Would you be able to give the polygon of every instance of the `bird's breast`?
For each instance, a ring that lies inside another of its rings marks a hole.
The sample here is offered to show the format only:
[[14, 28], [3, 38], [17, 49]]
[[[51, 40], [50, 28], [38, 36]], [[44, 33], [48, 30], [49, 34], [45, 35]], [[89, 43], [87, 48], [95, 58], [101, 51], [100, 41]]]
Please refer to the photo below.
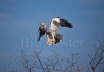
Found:
[[51, 25], [50, 30], [52, 31], [56, 31], [57, 30], [57, 26], [53, 25]]

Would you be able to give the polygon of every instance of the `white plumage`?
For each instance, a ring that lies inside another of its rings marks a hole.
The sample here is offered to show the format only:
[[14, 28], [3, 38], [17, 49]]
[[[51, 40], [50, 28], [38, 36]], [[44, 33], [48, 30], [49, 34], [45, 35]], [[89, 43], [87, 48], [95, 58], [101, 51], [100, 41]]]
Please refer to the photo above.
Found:
[[39, 30], [39, 37], [38, 42], [42, 36], [46, 34], [48, 40], [47, 43], [49, 45], [53, 45], [58, 43], [61, 42], [59, 41], [63, 39], [63, 35], [62, 35], [58, 33], [57, 32], [58, 28], [61, 27], [65, 27], [72, 28], [72, 24], [70, 23], [66, 20], [59, 17], [54, 17], [56, 18], [52, 18], [50, 27], [48, 28], [47, 29], [47, 24], [45, 24], [45, 23], [40, 25]]

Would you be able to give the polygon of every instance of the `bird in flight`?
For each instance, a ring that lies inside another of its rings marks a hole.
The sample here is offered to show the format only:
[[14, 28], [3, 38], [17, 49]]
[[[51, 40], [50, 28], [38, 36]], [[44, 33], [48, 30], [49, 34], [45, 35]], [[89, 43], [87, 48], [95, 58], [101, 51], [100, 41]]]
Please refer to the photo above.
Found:
[[38, 35], [38, 40], [39, 42], [41, 38], [45, 35], [46, 35], [48, 40], [47, 41], [48, 46], [49, 45], [53, 45], [58, 43], [63, 39], [63, 35], [62, 35], [58, 33], [57, 32], [59, 27], [63, 27], [72, 28], [73, 27], [72, 24], [65, 19], [59, 17], [55, 17], [54, 19], [53, 17], [50, 23], [50, 27], [46, 26], [49, 24], [45, 23], [41, 23], [38, 30], [39, 36]]

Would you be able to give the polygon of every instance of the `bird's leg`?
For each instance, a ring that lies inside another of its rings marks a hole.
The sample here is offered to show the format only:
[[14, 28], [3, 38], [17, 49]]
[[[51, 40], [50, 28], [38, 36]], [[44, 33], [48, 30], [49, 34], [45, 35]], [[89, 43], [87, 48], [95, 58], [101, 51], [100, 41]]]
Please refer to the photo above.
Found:
[[55, 42], [55, 32], [52, 32], [52, 39], [54, 45]]

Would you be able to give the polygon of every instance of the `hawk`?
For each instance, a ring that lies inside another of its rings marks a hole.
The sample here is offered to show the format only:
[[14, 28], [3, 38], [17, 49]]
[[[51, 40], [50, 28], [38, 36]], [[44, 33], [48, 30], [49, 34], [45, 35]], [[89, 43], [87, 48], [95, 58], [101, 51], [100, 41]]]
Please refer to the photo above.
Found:
[[49, 45], [53, 45], [58, 43], [63, 39], [63, 35], [62, 35], [58, 33], [57, 32], [59, 27], [63, 27], [72, 28], [73, 27], [72, 24], [65, 19], [59, 17], [55, 17], [54, 19], [53, 17], [50, 23], [50, 28], [49, 26], [48, 28], [46, 23], [41, 23], [39, 27], [38, 34], [39, 32], [38, 41], [40, 41], [40, 38], [44, 36], [45, 35], [46, 35], [48, 40], [47, 43]]

